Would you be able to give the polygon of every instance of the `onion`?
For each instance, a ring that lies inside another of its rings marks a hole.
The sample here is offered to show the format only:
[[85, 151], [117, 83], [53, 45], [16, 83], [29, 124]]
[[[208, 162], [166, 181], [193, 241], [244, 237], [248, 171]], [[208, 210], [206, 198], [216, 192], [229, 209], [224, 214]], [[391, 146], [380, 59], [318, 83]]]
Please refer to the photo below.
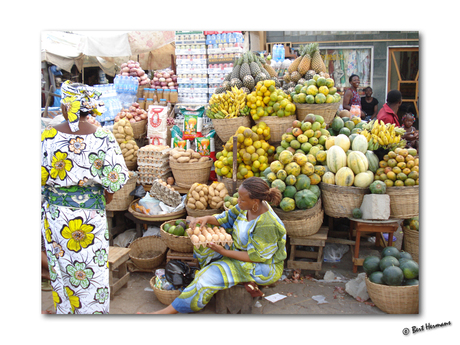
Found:
[[133, 118], [132, 118], [128, 121], [131, 123], [136, 123], [136, 120]]
[[170, 73], [166, 73], [168, 72], [164, 73], [163, 72], [163, 77], [166, 78], [170, 78]]
[[152, 80], [155, 81], [159, 81], [159, 78], [155, 76]]
[[172, 81], [172, 78], [166, 78], [165, 82], [166, 81], [168, 83]]
[[131, 119], [133, 118], [133, 114], [131, 113], [127, 113], [126, 118]]
[[170, 87], [175, 85], [175, 83], [173, 82], [169, 82], [167, 85]]
[[137, 122], [142, 120], [140, 116], [135, 116], [134, 118], [136, 121]]
[[165, 82], [166, 79], [162, 77], [163, 78], [159, 78], [160, 83], [161, 82]]
[[143, 70], [139, 68], [138, 70], [137, 68], [137, 72], [139, 76], [143, 76], [145, 74], [144, 70]]
[[168, 84], [165, 82], [161, 82], [161, 86], [165, 86]]
[[147, 119], [147, 115], [148, 114], [144, 113], [140, 115], [141, 119], [143, 120]]
[[128, 72], [124, 72], [120, 74], [123, 76], [129, 76], [129, 73]]
[[116, 117], [115, 115], [114, 121], [116, 122], [120, 120], [120, 118], [118, 114]]
[[138, 107], [139, 109], [139, 103], [135, 102], [133, 102], [132, 105], [135, 109], [136, 107], [136, 111]]
[[150, 84], [150, 81], [148, 80], [142, 80], [140, 84], [143, 85]]
[[134, 106], [130, 106], [128, 110], [131, 111], [129, 112], [135, 111], [136, 108]]
[[138, 108], [137, 110], [136, 108], [136, 113], [140, 115], [141, 114], [143, 113], [143, 109]]
[[175, 75], [174, 74], [171, 78], [173, 82], [177, 82], [177, 76]]

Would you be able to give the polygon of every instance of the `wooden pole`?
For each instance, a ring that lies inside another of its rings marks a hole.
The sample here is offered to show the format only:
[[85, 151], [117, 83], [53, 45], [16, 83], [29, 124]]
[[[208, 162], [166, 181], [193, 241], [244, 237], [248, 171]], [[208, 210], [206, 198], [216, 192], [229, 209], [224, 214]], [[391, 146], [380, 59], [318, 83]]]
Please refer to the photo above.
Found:
[[233, 178], [232, 176], [233, 190], [232, 195], [236, 192], [237, 188], [237, 145], [237, 138], [235, 135], [233, 138]]

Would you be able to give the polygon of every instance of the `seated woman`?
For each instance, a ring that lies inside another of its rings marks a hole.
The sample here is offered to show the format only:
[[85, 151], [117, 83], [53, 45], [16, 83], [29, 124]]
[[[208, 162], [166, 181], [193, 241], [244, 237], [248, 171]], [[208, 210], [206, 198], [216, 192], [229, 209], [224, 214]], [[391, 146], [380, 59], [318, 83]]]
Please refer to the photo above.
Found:
[[286, 239], [286, 231], [284, 225], [269, 204], [278, 205], [281, 199], [281, 194], [278, 189], [269, 187], [267, 183], [258, 177], [252, 177], [245, 180], [238, 190], [239, 195], [237, 206], [218, 215], [195, 218], [190, 225], [193, 229], [195, 225], [203, 227], [208, 224], [224, 227], [232, 236], [233, 242], [231, 249], [209, 242], [206, 248], [194, 249], [194, 256], [199, 260], [200, 270], [195, 273], [195, 279], [169, 306], [152, 314], [168, 314], [196, 312], [204, 308], [214, 294], [221, 290], [229, 288], [240, 283], [253, 282], [259, 285], [269, 285], [279, 280], [282, 274], [285, 260], [287, 256], [285, 247]]
[[406, 133], [401, 137], [407, 141], [406, 146], [408, 148], [415, 148], [418, 152], [419, 148], [419, 132], [413, 125], [415, 121], [415, 117], [412, 113], [407, 113], [403, 116], [402, 121], [404, 130], [405, 129]]

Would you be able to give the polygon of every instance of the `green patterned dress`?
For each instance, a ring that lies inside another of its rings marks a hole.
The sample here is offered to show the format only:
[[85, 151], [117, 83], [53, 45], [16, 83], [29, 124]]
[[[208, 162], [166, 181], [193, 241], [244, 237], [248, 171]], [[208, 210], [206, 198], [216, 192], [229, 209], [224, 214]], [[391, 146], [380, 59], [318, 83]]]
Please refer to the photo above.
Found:
[[172, 305], [179, 313], [187, 313], [199, 311], [209, 302], [212, 296], [220, 290], [226, 289], [243, 282], [255, 282], [259, 285], [269, 285], [279, 280], [282, 274], [285, 260], [287, 255], [285, 247], [286, 239], [286, 231], [282, 222], [267, 203], [269, 210], [252, 221], [247, 220], [247, 211], [242, 211], [238, 206], [215, 216], [221, 226], [231, 233], [233, 241], [231, 250], [247, 251], [251, 262], [245, 262], [223, 256], [208, 248], [194, 249], [194, 257], [198, 259], [200, 266], [200, 270], [196, 272], [194, 281], [184, 289], [180, 296], [173, 301]]
[[41, 142], [42, 151], [41, 164], [42, 192], [44, 199], [41, 210], [41, 226], [51, 279], [53, 300], [57, 314], [104, 314], [109, 312], [110, 290], [109, 292], [108, 245], [109, 234], [106, 219], [104, 190], [114, 193], [128, 181], [128, 172], [120, 148], [111, 132], [98, 128], [95, 133], [86, 135], [67, 134], [58, 132], [53, 127], [43, 130]]

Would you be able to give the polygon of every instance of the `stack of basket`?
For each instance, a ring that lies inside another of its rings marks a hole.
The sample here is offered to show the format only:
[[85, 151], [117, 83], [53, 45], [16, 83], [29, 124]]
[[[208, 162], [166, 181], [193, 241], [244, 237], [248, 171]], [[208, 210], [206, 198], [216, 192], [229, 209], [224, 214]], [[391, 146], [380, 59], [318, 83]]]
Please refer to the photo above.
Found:
[[137, 174], [138, 173], [130, 171], [129, 174], [129, 179], [125, 185], [119, 190], [114, 193], [112, 201], [106, 205], [106, 211], [126, 211], [135, 197], [129, 194], [136, 188]]
[[306, 104], [294, 103], [296, 107], [296, 116], [299, 121], [303, 121], [308, 114], [313, 114], [322, 116], [326, 124], [330, 124], [334, 118], [339, 108], [341, 103], [337, 101], [337, 103], [312, 104]]
[[154, 180], [159, 179], [165, 180], [172, 175], [170, 166], [169, 165], [169, 151], [172, 149], [168, 146], [162, 145], [147, 145], [138, 149], [138, 157], [137, 161], [138, 167], [138, 184], [152, 184]]
[[273, 116], [267, 116], [261, 117], [259, 120], [255, 120], [255, 123], [258, 124], [263, 121], [270, 129], [270, 138], [268, 142], [273, 145], [277, 145], [281, 143], [283, 134], [286, 133], [287, 129], [291, 127], [294, 120], [296, 120], [296, 115], [292, 115], [283, 117]]

